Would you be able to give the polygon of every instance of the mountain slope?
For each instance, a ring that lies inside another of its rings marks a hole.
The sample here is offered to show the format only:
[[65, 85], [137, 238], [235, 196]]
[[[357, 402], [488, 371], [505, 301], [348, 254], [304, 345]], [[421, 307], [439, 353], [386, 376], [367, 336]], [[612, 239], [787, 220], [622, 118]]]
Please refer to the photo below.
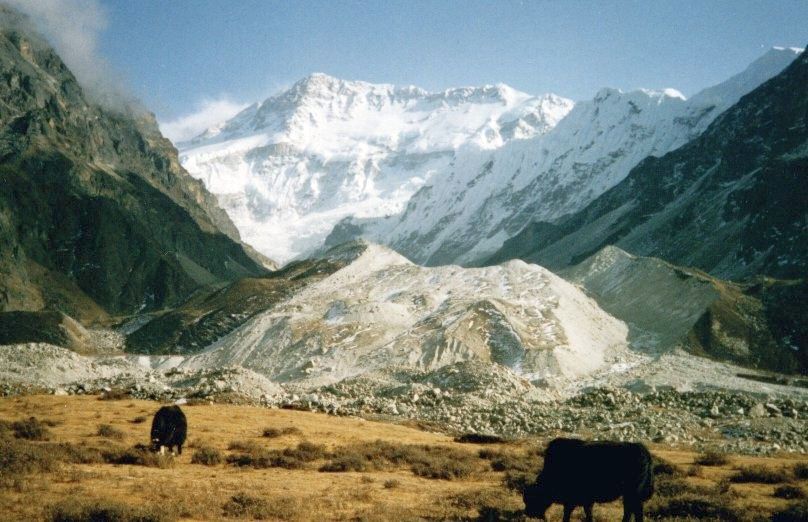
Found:
[[88, 99], [72, 74], [47, 44], [26, 28], [26, 20], [5, 7], [0, 10], [0, 175], [0, 272], [0, 310], [25, 310], [56, 309], [88, 322], [102, 320], [106, 314], [125, 314], [168, 306], [182, 301], [199, 287], [266, 272], [237, 242], [238, 233], [207, 190], [180, 167], [175, 149], [158, 131], [153, 117], [125, 108], [117, 110], [103, 108]]
[[518, 257], [557, 269], [576, 263], [606, 245], [613, 244], [634, 254], [658, 257], [677, 264], [696, 267], [720, 277], [737, 280], [760, 274], [781, 278], [804, 278], [808, 256], [805, 232], [808, 227], [808, 202], [805, 189], [808, 160], [808, 57], [803, 52], [784, 72], [760, 86], [723, 114], [699, 137], [680, 148], [660, 158], [650, 157], [633, 169], [627, 178], [583, 209], [556, 224], [534, 223], [506, 243], [491, 262]]
[[717, 279], [697, 270], [676, 266], [655, 258], [633, 256], [613, 246], [608, 246], [576, 266], [561, 270], [559, 274], [571, 282], [583, 286], [605, 311], [629, 324], [629, 340], [633, 346], [663, 352], [679, 346], [694, 353], [749, 366], [782, 372], [808, 372], [804, 324], [795, 315], [804, 299], [806, 285], [804, 281], [777, 281], [761, 279], [751, 284], [743, 285]]
[[516, 234], [530, 221], [553, 221], [580, 209], [620, 181], [645, 157], [665, 154], [697, 136], [720, 114], [750, 90], [782, 71], [799, 52], [794, 49], [772, 49], [738, 75], [687, 100], [675, 90], [622, 92], [614, 89], [602, 89], [592, 101], [580, 102], [552, 130], [527, 140], [512, 141], [495, 150], [464, 149], [457, 151], [446, 172], [435, 176], [410, 199], [404, 212], [385, 219], [345, 219], [334, 231], [328, 243], [335, 243], [360, 235], [391, 246], [414, 261], [429, 265], [453, 263], [478, 264], [502, 246], [503, 242]]
[[334, 383], [348, 377], [397, 366], [430, 370], [461, 361], [474, 360], [506, 366], [535, 381], [566, 382], [604, 370], [627, 357], [626, 326], [601, 310], [596, 303], [571, 284], [540, 267], [516, 261], [501, 266], [473, 269], [452, 266], [431, 268], [417, 266], [385, 247], [360, 242], [343, 244], [328, 251], [325, 257], [333, 262], [343, 259], [351, 260], [344, 268], [308, 285], [248, 321], [199, 354], [188, 357], [179, 367], [193, 369], [240, 365], [280, 382], [297, 381], [312, 384]]
[[570, 110], [573, 102], [553, 95], [533, 97], [504, 85], [452, 89], [432, 94], [415, 87], [398, 87], [340, 80], [321, 73], [305, 78], [286, 91], [250, 107], [228, 121], [179, 146], [183, 165], [214, 193], [236, 223], [246, 241], [264, 253], [283, 262], [320, 246], [334, 225], [345, 216], [376, 217], [400, 213], [410, 197], [433, 176], [447, 172], [454, 151], [463, 148], [490, 150], [510, 141], [527, 138], [549, 131]]

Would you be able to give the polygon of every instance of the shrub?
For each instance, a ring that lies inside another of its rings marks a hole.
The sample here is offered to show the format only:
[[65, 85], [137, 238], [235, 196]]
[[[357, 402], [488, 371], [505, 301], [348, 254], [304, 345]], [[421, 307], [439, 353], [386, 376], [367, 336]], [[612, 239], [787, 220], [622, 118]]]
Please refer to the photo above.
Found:
[[720, 496], [728, 491], [722, 489], [720, 485], [712, 486], [705, 486], [691, 483], [683, 479], [674, 477], [661, 477], [656, 480], [654, 486], [655, 494], [661, 497], [674, 497], [687, 494], [704, 496], [708, 497], [713, 496]]
[[276, 438], [287, 435], [302, 435], [301, 431], [295, 427], [275, 428], [269, 427], [271, 428], [265, 428], [263, 432], [263, 437], [270, 438]]
[[174, 461], [171, 455], [154, 452], [143, 445], [139, 444], [131, 448], [116, 448], [108, 450], [102, 452], [102, 456], [105, 462], [113, 464], [128, 465], [139, 465], [149, 467], [167, 468], [174, 466]]
[[364, 472], [373, 466], [360, 454], [344, 454], [335, 457], [319, 468], [319, 471], [324, 472], [348, 472], [352, 471], [357, 472]]
[[715, 451], [708, 451], [702, 453], [698, 455], [695, 461], [696, 464], [704, 466], [721, 466], [725, 465], [729, 463], [729, 459], [726, 454]]
[[124, 433], [120, 430], [108, 424], [101, 424], [98, 428], [97, 435], [103, 437], [116, 439], [120, 440], [124, 438]]
[[174, 514], [154, 506], [134, 506], [110, 500], [96, 501], [90, 501], [83, 499], [73, 498], [50, 507], [50, 521], [55, 522], [167, 522], [177, 518]]
[[785, 471], [781, 469], [773, 469], [758, 465], [746, 466], [739, 468], [737, 472], [730, 477], [730, 481], [736, 483], [754, 483], [775, 484], [788, 481], [788, 477]]
[[420, 461], [414, 463], [411, 468], [414, 474], [425, 478], [451, 480], [457, 478], [463, 478], [469, 476], [476, 468], [466, 460], [456, 460], [449, 457], [436, 457], [428, 460]]
[[104, 461], [101, 451], [96, 448], [67, 443], [60, 443], [50, 447], [50, 452], [58, 459], [65, 462], [79, 464], [96, 464]]
[[680, 517], [685, 518], [689, 517], [696, 520], [720, 520], [728, 522], [741, 522], [744, 518], [744, 514], [731, 506], [727, 498], [713, 495], [702, 495], [688, 493], [673, 497], [656, 497], [649, 503], [648, 512], [650, 518], [673, 518]]
[[795, 503], [788, 506], [784, 509], [774, 512], [771, 519], [772, 522], [803, 522], [808, 519], [808, 502], [804, 501]]
[[249, 495], [242, 492], [233, 496], [224, 504], [223, 509], [224, 515], [227, 517], [241, 518], [249, 516], [255, 519], [262, 519], [267, 518], [268, 505], [266, 501], [260, 498]]
[[36, 472], [51, 471], [59, 465], [59, 458], [45, 446], [31, 443], [24, 440], [19, 440], [4, 436], [0, 436], [0, 487], [6, 488], [12, 486], [19, 481], [26, 475]]
[[688, 467], [685, 474], [689, 477], [699, 477], [703, 476], [703, 470], [701, 466], [696, 464], [695, 464]]
[[210, 466], [217, 465], [223, 462], [223, 458], [221, 452], [213, 447], [201, 446], [193, 453], [191, 460], [192, 463]]
[[239, 466], [251, 466], [257, 468], [281, 467], [287, 469], [301, 469], [308, 463], [327, 457], [324, 446], [302, 441], [297, 447], [280, 450], [268, 450], [252, 445], [249, 451], [227, 457], [227, 462]]
[[799, 463], [794, 466], [793, 471], [794, 475], [797, 479], [804, 480], [808, 480], [808, 463]]
[[525, 487], [534, 483], [538, 475], [524, 472], [516, 472], [506, 472], [503, 478], [503, 484], [506, 488], [520, 493], [524, 491]]
[[395, 444], [383, 441], [376, 441], [368, 444], [355, 445], [338, 448], [329, 456], [329, 461], [320, 468], [321, 471], [330, 472], [379, 470], [405, 466], [409, 466], [412, 472], [422, 477], [448, 479], [466, 476], [475, 470], [476, 458], [467, 452], [448, 447], [421, 445], [407, 445]]
[[653, 472], [655, 476], [681, 476], [682, 472], [680, 468], [657, 456], [652, 456]]
[[233, 451], [249, 452], [249, 453], [261, 451], [262, 447], [254, 442], [250, 441], [231, 441], [228, 445], [227, 449]]
[[289, 520], [298, 517], [302, 509], [300, 502], [294, 499], [285, 498], [266, 500], [241, 492], [233, 496], [223, 505], [223, 513], [225, 517], [238, 518], [248, 518], [260, 520], [273, 519]]
[[142, 415], [134, 418], [130, 421], [133, 424], [140, 424], [146, 421], [147, 420], [147, 416]]
[[503, 452], [487, 449], [481, 449], [478, 454], [479, 457], [490, 462], [492, 470], [497, 471], [514, 471], [527, 472], [537, 474], [542, 462], [537, 453], [529, 451], [524, 453], [508, 452]]
[[30, 417], [29, 419], [17, 421], [11, 424], [11, 428], [14, 433], [15, 437], [28, 440], [35, 440], [39, 441], [48, 440], [50, 434], [48, 429], [45, 424], [34, 417]]
[[395, 489], [401, 486], [401, 482], [399, 480], [395, 479], [388, 479], [383, 483], [383, 487], [386, 489]]
[[455, 437], [454, 441], [460, 443], [492, 444], [502, 443], [507, 441], [505, 439], [499, 436], [493, 435], [474, 433], [466, 433]]
[[788, 499], [802, 499], [806, 497], [806, 495], [802, 488], [792, 485], [781, 485], [776, 488], [773, 493], [773, 496], [777, 498]]

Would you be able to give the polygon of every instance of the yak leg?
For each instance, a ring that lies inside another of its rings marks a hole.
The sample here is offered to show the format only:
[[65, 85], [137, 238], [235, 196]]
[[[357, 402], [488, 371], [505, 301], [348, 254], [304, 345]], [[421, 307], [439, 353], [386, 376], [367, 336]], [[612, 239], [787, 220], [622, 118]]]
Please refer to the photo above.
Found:
[[593, 522], [593, 504], [586, 504], [588, 505], [584, 505], [585, 517], [585, 521], [588, 522]]
[[630, 502], [624, 497], [623, 501], [623, 505], [624, 511], [622, 522], [630, 522], [633, 512], [633, 508]]
[[634, 510], [635, 522], [643, 522], [644, 518], [643, 513], [643, 502], [641, 501], [637, 501], [634, 505]]
[[160, 451], [159, 451], [161, 455], [163, 455], [165, 454], [166, 446], [160, 445]]
[[181, 455], [182, 453], [182, 445], [180, 444], [181, 445], [177, 445], [177, 449], [178, 455]]
[[563, 522], [570, 522], [572, 513], [575, 507], [574, 505], [570, 504], [564, 504], [563, 509]]

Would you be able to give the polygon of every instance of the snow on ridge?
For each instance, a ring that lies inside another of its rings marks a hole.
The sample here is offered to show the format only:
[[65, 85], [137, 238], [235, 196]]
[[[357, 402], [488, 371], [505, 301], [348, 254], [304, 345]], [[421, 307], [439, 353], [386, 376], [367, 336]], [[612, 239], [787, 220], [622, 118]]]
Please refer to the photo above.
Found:
[[490, 151], [516, 140], [524, 140], [551, 130], [570, 110], [574, 102], [554, 95], [532, 96], [502, 84], [448, 89], [434, 94], [412, 86], [404, 87], [343, 80], [316, 73], [301, 80], [286, 91], [251, 106], [223, 124], [179, 146], [182, 165], [214, 193], [239, 229], [244, 241], [282, 263], [317, 249], [336, 223], [345, 217], [378, 218], [402, 212], [409, 198], [433, 176], [447, 171], [455, 151], [466, 147]]

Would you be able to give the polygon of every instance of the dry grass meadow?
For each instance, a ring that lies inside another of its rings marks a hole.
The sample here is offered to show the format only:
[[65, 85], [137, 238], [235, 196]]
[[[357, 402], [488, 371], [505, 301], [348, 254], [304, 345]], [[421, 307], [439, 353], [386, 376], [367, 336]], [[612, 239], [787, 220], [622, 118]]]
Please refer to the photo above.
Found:
[[[392, 424], [299, 411], [208, 404], [183, 406], [189, 425], [189, 437], [181, 457], [159, 458], [135, 447], [147, 443], [151, 419], [158, 403], [126, 399], [101, 401], [98, 396], [20, 396], [0, 399], [0, 511], [3, 520], [103, 521], [200, 520], [432, 520], [521, 519], [521, 497], [512, 486], [535, 472], [541, 462], [540, 451], [545, 441], [533, 439], [491, 444], [458, 443], [446, 435], [425, 431], [416, 426]], [[689, 451], [653, 446], [652, 451], [658, 459], [657, 492], [645, 510], [658, 520], [799, 520], [806, 512], [803, 496], [808, 492], [808, 456], [749, 457], [699, 454]], [[596, 520], [620, 520], [620, 503], [596, 506]], [[560, 506], [554, 506], [547, 519], [560, 520]]]

